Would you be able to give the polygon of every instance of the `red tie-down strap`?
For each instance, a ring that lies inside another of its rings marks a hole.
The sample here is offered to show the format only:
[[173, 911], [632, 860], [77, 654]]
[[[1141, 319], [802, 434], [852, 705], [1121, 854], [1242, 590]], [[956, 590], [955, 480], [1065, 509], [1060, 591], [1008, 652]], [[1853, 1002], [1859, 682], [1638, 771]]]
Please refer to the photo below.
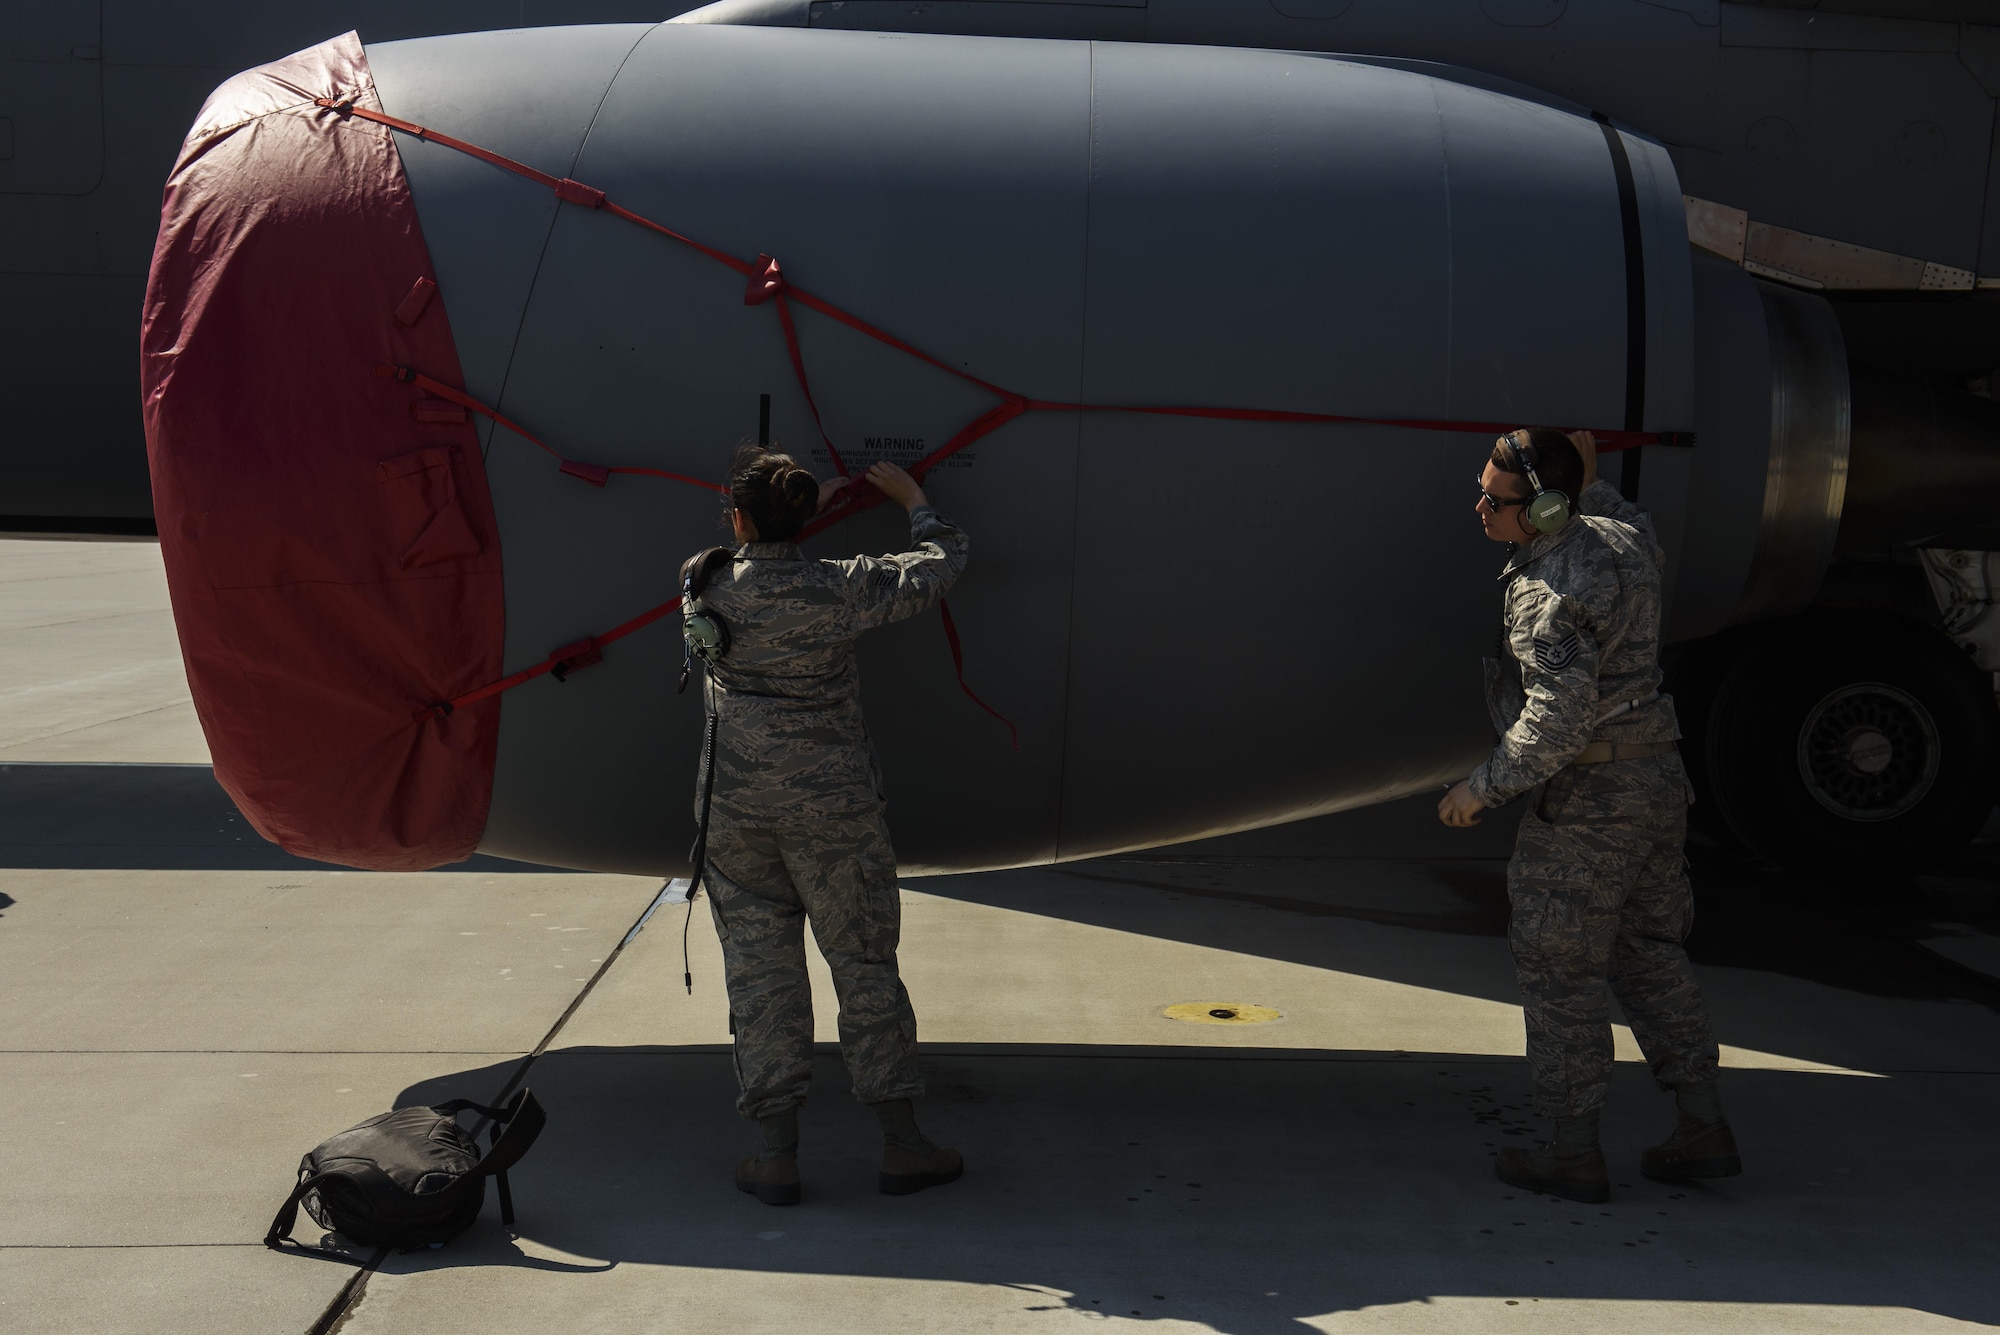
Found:
[[546, 674], [562, 682], [573, 672], [601, 661], [603, 648], [638, 631], [679, 609], [683, 600], [679, 595], [609, 630], [552, 651], [544, 660], [501, 679], [449, 700], [436, 702], [412, 713], [413, 719], [446, 718], [458, 709], [494, 696]]
[[[569, 674], [602, 661], [602, 648], [660, 619], [681, 606], [682, 598], [677, 596], [606, 632], [551, 651], [541, 662], [456, 698], [429, 705], [413, 714], [414, 719], [446, 718], [458, 708], [491, 697], [546, 674], [564, 682]], [[484, 415], [552, 453], [556, 453], [509, 419], [457, 389], [404, 367], [380, 367], [377, 374], [405, 381], [471, 411]], [[1018, 751], [1018, 731], [1012, 723], [975, 693], [965, 679], [962, 646], [949, 609], [941, 600], [940, 613], [960, 689], [973, 703], [1008, 727], [1013, 748]], [[706, 487], [728, 494], [726, 488], [662, 470], [628, 468], [610, 469], [564, 460], [561, 470], [603, 484], [603, 477], [612, 472], [643, 473]], [[830, 512], [808, 530], [814, 531], [837, 518]], [[1002, 420], [1009, 420], [1021, 410], [1016, 406]], [[588, 469], [598, 475], [594, 480], [579, 469]], [[996, 420], [978, 434], [998, 425]], [[959, 435], [969, 437], [970, 427]], [[866, 506], [852, 506], [850, 513]], [[882, 498], [875, 492], [874, 504]]]
[[[358, 117], [467, 154], [543, 185], [563, 200], [612, 214], [687, 246], [746, 277], [745, 305], [775, 304], [782, 323], [789, 322], [787, 298], [924, 363], [1006, 399], [1018, 397], [1009, 390], [935, 356], [852, 313], [789, 282], [775, 257], [762, 254], [750, 262], [698, 241], [610, 200], [605, 192], [568, 178], [557, 178], [505, 156], [417, 124], [331, 97], [317, 99], [315, 105], [341, 115]], [[1409, 419], [1205, 406], [1088, 404], [1028, 400], [1029, 411], [1108, 411], [1270, 422], [1371, 424], [1427, 430], [1499, 434], [1517, 428], [1518, 424], [1452, 419]], [[1695, 440], [1692, 432], [1651, 432], [1606, 429], [1594, 431], [1602, 450], [1616, 451], [1648, 444], [1691, 445]], [[807, 375], [793, 337], [790, 349], [795, 370], [803, 384]]]
[[962, 691], [982, 710], [1001, 722], [1009, 730], [1011, 747], [1018, 752], [1018, 731], [1010, 720], [982, 700], [966, 683], [964, 673], [963, 651], [959, 635], [947, 600], [941, 599], [939, 603], [941, 622], [951, 654], [958, 683]]
[[810, 386], [795, 326], [786, 296], [786, 286], [779, 263], [774, 257], [760, 253], [749, 279], [743, 300], [747, 307], [771, 302], [775, 305], [790, 360], [816, 427], [833, 465], [842, 477], [851, 477], [850, 471], [826, 429]]
[[[973, 420], [909, 470], [919, 481], [939, 464], [1026, 412], [1114, 412], [1278, 423], [1379, 425], [1406, 429], [1501, 435], [1519, 424], [1445, 419], [1386, 418], [1270, 409], [1177, 405], [1126, 405], [1032, 400], [952, 365], [841, 308], [789, 283], [775, 257], [761, 253], [753, 263], [707, 245], [611, 201], [605, 192], [569, 178], [557, 178], [505, 156], [420, 125], [355, 105], [350, 99], [317, 98], [316, 105], [344, 117], [354, 116], [463, 153], [543, 185], [563, 201], [611, 214], [687, 246], [746, 278], [745, 305], [774, 305], [794, 372], [834, 467], [845, 477], [851, 474], [820, 418], [790, 308], [792, 300], [861, 334], [994, 394], [1002, 401]], [[490, 697], [550, 671], [562, 679], [568, 672], [599, 660], [603, 646], [657, 620], [680, 605], [677, 597], [606, 633], [554, 652], [541, 663], [457, 699], [420, 710], [417, 717], [445, 716], [458, 706]], [[463, 393], [404, 367], [380, 367], [377, 373], [408, 382], [493, 420], [559, 459], [559, 470], [602, 487], [613, 472], [655, 476], [726, 492], [724, 488], [681, 474], [649, 468], [606, 468], [568, 459], [517, 424]], [[1595, 430], [1599, 450], [1610, 452], [1651, 444], [1692, 445], [1694, 433]], [[849, 486], [830, 509], [807, 526], [801, 536], [810, 536], [885, 499], [871, 488], [866, 496]], [[1013, 725], [976, 695], [964, 681], [962, 649], [948, 607], [940, 607], [961, 688], [978, 706], [1013, 729]]]
[[658, 477], [708, 489], [727, 495], [727, 488], [705, 480], [666, 470], [634, 466], [602, 466], [568, 458], [521, 425], [455, 387], [445, 384], [406, 366], [378, 365], [375, 371], [376, 376], [411, 384], [452, 404], [485, 417], [533, 444], [557, 460], [561, 472], [603, 488], [612, 475], [634, 475]]

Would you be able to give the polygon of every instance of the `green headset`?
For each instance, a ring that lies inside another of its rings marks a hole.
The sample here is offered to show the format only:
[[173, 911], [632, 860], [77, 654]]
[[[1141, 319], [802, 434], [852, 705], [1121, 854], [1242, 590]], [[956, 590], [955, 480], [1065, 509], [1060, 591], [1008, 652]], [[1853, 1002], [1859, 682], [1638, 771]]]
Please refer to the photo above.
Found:
[[685, 690], [696, 658], [710, 666], [728, 654], [732, 637], [726, 622], [713, 611], [697, 605], [715, 570], [728, 563], [735, 553], [730, 547], [713, 547], [690, 558], [682, 566], [682, 606], [684, 657], [677, 693]]
[[1558, 532], [1570, 522], [1573, 512], [1573, 500], [1561, 492], [1545, 488], [1536, 471], [1537, 453], [1526, 431], [1514, 431], [1500, 437], [1498, 443], [1508, 451], [1518, 470], [1524, 474], [1533, 489], [1532, 498], [1525, 504], [1525, 518], [1539, 532], [1546, 535]]

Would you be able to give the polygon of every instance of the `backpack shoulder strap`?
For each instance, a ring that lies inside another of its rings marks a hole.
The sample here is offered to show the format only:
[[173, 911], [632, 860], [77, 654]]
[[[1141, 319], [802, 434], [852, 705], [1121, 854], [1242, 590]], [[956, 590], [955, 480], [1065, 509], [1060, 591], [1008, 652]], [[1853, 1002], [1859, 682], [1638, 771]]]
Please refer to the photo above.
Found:
[[455, 1099], [430, 1107], [433, 1112], [448, 1116], [464, 1111], [476, 1112], [494, 1122], [492, 1146], [471, 1171], [476, 1175], [489, 1176], [505, 1172], [523, 1157], [539, 1135], [547, 1121], [546, 1113], [529, 1088], [522, 1088], [503, 1106], [484, 1105], [465, 1099]]
[[513, 1114], [506, 1108], [481, 1104], [468, 1099], [455, 1099], [436, 1105], [431, 1105], [431, 1110], [442, 1115], [453, 1116], [462, 1111], [471, 1111], [476, 1112], [496, 1122], [504, 1122]]
[[[547, 1123], [546, 1113], [530, 1089], [523, 1088], [511, 1100], [501, 1115], [495, 1117], [495, 1135], [491, 1147], [472, 1171], [477, 1175], [488, 1176], [503, 1174], [523, 1157], [532, 1146]], [[499, 1128], [501, 1123], [505, 1124], [504, 1131]]]
[[524, 1088], [515, 1093], [505, 1106], [498, 1107], [480, 1104], [467, 1099], [456, 1099], [432, 1106], [432, 1111], [451, 1117], [462, 1111], [474, 1111], [494, 1122], [492, 1146], [470, 1173], [481, 1176], [491, 1176], [503, 1173], [521, 1159], [532, 1146], [546, 1124], [547, 1118], [545, 1111], [530, 1089]]
[[306, 1194], [326, 1181], [341, 1174], [324, 1171], [303, 1176], [276, 1215], [263, 1241], [268, 1248], [281, 1251], [289, 1249], [304, 1253], [342, 1261], [365, 1267], [367, 1260], [342, 1252], [301, 1243], [291, 1237], [300, 1203]]

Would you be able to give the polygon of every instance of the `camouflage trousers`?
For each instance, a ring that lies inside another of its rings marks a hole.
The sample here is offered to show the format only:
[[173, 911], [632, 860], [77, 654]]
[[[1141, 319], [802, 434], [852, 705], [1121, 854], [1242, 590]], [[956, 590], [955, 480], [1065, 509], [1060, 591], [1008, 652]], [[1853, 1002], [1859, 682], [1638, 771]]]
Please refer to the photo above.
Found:
[[1688, 792], [1680, 757], [1671, 752], [1661, 756], [1566, 768], [1531, 794], [1509, 870], [1510, 941], [1524, 1004], [1528, 1058], [1538, 1112], [1555, 1118], [1581, 1115], [1602, 1106], [1614, 1054], [1609, 995], [1615, 995], [1657, 1080], [1664, 1086], [1712, 1078], [1718, 1071], [1718, 1050], [1683, 942], [1692, 925], [1693, 904], [1683, 856]]
[[734, 827], [717, 822], [709, 833], [705, 884], [724, 958], [742, 1115], [753, 1120], [795, 1108], [805, 1100], [810, 1079], [814, 1028], [803, 931], [808, 921], [832, 975], [839, 1006], [838, 1034], [857, 1098], [866, 1103], [921, 1096], [914, 1013], [896, 966], [901, 913], [894, 855], [884, 817], [878, 812], [776, 828]]

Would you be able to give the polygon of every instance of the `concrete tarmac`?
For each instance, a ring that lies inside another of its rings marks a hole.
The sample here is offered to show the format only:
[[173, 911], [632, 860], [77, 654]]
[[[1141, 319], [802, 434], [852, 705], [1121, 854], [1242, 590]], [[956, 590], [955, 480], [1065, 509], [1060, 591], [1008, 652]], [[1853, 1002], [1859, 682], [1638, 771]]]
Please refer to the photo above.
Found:
[[[1725, 1046], [1725, 1097], [1745, 1148], [1744, 1177], [1669, 1188], [1636, 1175], [1636, 1153], [1672, 1122], [1624, 1029], [1605, 1131], [1616, 1185], [1609, 1205], [1587, 1208], [1515, 1191], [1491, 1178], [1492, 1150], [1533, 1139], [1505, 923], [1505, 821], [1462, 833], [1437, 828], [1426, 800], [1084, 865], [907, 881], [903, 961], [927, 1055], [926, 1128], [968, 1156], [962, 1182], [904, 1199], [876, 1193], [873, 1119], [853, 1103], [834, 1047], [829, 982], [813, 957], [823, 1048], [804, 1122], [805, 1203], [775, 1210], [733, 1190], [729, 1171], [756, 1137], [737, 1117], [718, 950], [703, 906], [686, 926], [694, 994], [682, 989], [682, 908], [655, 905], [658, 881], [557, 871], [488, 859], [414, 876], [353, 873], [290, 857], [251, 833], [213, 781], [185, 693], [152, 545], [0, 541], [0, 967], [0, 1328], [10, 1332], [573, 1330], [1057, 1331], [1089, 1322], [1215, 1332], [1576, 1330], [1921, 1332], [2000, 1323], [1992, 1115], [2000, 1074], [2000, 823], [1951, 872], [1898, 884], [1853, 885], [1783, 876], [1697, 846], [1694, 954]], [[489, 1101], [526, 1082], [552, 1120], [514, 1179], [518, 1224], [503, 1229], [492, 1203], [473, 1230], [440, 1250], [328, 1260], [272, 1253], [258, 1243], [304, 1149], [377, 1110], [459, 1096]], [[1161, 1013], [1185, 1003], [1276, 1011], [1260, 1023], [1189, 1023]]]

